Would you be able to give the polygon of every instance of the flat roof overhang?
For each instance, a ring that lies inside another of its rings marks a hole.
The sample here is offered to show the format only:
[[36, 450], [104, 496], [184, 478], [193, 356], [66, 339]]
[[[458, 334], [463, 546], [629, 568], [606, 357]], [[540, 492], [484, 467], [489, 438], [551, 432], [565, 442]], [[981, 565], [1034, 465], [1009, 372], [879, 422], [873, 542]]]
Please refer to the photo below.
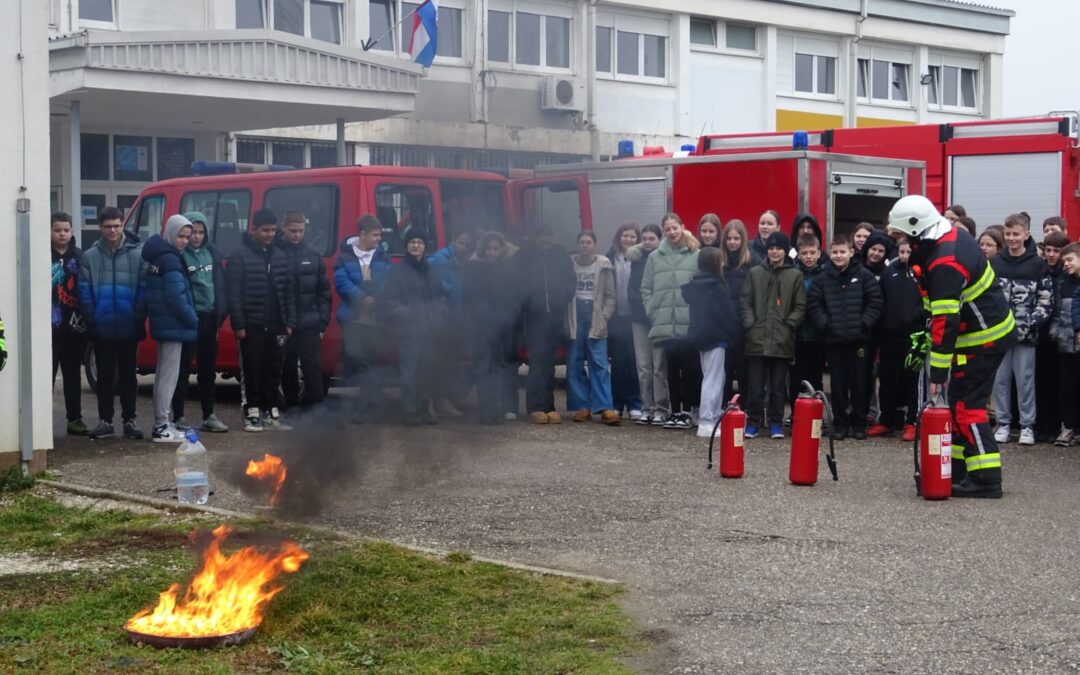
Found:
[[368, 121], [413, 111], [422, 70], [411, 63], [273, 31], [240, 30], [191, 33], [86, 31], [50, 41], [50, 98], [56, 113], [62, 111], [70, 101], [79, 100], [83, 126], [119, 126], [130, 129], [170, 129], [180, 131], [235, 131], [332, 123], [340, 118], [346, 121]]

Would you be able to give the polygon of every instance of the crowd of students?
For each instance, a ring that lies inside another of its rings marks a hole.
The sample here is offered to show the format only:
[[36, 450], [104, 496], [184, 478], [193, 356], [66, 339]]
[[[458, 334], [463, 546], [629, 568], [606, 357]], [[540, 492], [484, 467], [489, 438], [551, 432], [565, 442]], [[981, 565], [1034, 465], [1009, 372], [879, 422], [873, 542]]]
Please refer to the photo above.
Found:
[[[342, 245], [331, 276], [318, 252], [304, 243], [306, 219], [301, 211], [256, 211], [241, 247], [226, 259], [206, 239], [206, 217], [196, 212], [168, 217], [162, 233], [142, 241], [122, 229], [122, 212], [110, 206], [99, 214], [101, 238], [84, 253], [76, 246], [67, 214], [52, 214], [53, 363], [62, 373], [69, 435], [114, 436], [114, 397], [119, 393], [123, 436], [142, 439], [135, 412], [135, 354], [147, 324], [157, 344], [152, 440], [172, 442], [182, 439], [191, 365], [194, 354], [203, 431], [224, 432], [229, 428], [214, 412], [219, 327], [229, 318], [241, 355], [244, 430], [288, 430], [282, 411], [322, 403], [321, 340], [331, 321], [332, 293], [338, 293], [344, 379], [358, 390], [352, 421], [360, 424], [384, 421], [385, 362], [395, 353], [403, 424], [435, 424], [441, 416], [461, 416], [461, 403], [475, 387], [479, 423], [499, 424], [519, 416], [517, 373], [523, 351], [529, 358], [524, 405], [528, 421], [539, 425], [561, 423], [554, 399], [556, 360], [566, 353], [567, 412], [575, 422], [633, 422], [708, 435], [736, 389], [747, 409], [746, 437], [784, 438], [785, 412], [805, 380], [820, 390], [828, 368], [835, 438], [901, 433], [906, 441], [914, 437], [918, 370], [909, 365], [927, 321], [914, 273], [907, 265], [911, 247], [866, 223], [824, 245], [823, 231], [812, 214], [797, 215], [787, 236], [775, 211], [762, 212], [753, 241], [741, 221], [702, 216], [695, 236], [673, 212], [656, 225], [622, 224], [604, 256], [592, 231], [580, 232], [572, 253], [557, 245], [551, 227], [536, 227], [520, 249], [496, 232], [458, 232], [446, 248], [431, 253], [424, 231], [410, 228], [401, 233], [405, 259], [394, 265], [382, 242], [382, 223], [366, 215]], [[1072, 445], [1080, 418], [1080, 243], [1069, 243], [1062, 218], [1046, 219], [1042, 246], [1034, 245], [1027, 215], [1019, 212], [977, 238], [1011, 304], [1020, 338], [997, 373], [993, 398], [999, 442], [1006, 442], [1017, 420], [1021, 445], [1041, 439]], [[80, 363], [91, 340], [97, 364], [98, 424], [90, 430], [82, 420]], [[960, 206], [944, 213], [955, 226], [976, 230]]]

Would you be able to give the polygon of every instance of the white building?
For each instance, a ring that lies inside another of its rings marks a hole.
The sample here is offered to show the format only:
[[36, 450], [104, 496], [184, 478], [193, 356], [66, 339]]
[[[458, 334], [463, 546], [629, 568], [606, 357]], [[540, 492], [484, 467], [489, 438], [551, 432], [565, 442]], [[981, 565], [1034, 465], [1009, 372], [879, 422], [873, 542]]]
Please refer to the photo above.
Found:
[[[934, 122], [998, 116], [1002, 108], [1002, 58], [1012, 12], [954, 0], [675, 0], [659, 3], [634, 0], [440, 0], [439, 56], [418, 89], [415, 113], [349, 126], [345, 137], [358, 147], [358, 162], [467, 167], [521, 167], [577, 156], [614, 154], [619, 138], [670, 148], [693, 142], [703, 133], [728, 133]], [[243, 134], [237, 149], [246, 160], [279, 156], [265, 139], [286, 137], [306, 141], [332, 138], [333, 129], [313, 127]], [[368, 33], [376, 39], [417, 5], [400, 0], [368, 0]], [[379, 41], [374, 50], [407, 59], [408, 29], [398, 29]]]

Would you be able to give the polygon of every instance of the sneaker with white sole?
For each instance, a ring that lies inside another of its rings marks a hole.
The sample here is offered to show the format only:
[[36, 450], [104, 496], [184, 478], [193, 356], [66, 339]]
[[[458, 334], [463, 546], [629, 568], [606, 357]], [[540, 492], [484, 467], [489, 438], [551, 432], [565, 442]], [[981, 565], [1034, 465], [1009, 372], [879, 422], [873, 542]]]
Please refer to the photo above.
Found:
[[262, 415], [263, 427], [268, 430], [275, 431], [290, 431], [294, 428], [284, 422], [278, 408], [274, 407]]
[[88, 435], [91, 440], [113, 437], [116, 434], [112, 423], [101, 420], [99, 423]]
[[506, 412], [504, 415], [504, 421], [515, 421], [518, 419], [518, 415], [513, 412]]
[[641, 413], [639, 417], [632, 420], [637, 424], [646, 426], [652, 424], [653, 414], [648, 411]]
[[1060, 447], [1068, 447], [1072, 445], [1075, 439], [1075, 432], [1072, 430], [1062, 425], [1061, 430], [1059, 434], [1054, 441], [1054, 445]]
[[642, 416], [642, 411], [635, 409], [631, 409], [628, 414], [631, 421], [638, 421]]
[[218, 433], [223, 433], [228, 432], [229, 429], [227, 425], [215, 415], [211, 414], [203, 420], [201, 427], [203, 431]]
[[1009, 425], [999, 425], [996, 429], [994, 433], [994, 438], [997, 443], [1004, 443], [1008, 441], [1009, 437]]
[[1028, 426], [1021, 429], [1019, 440], [1019, 445], [1034, 445], [1036, 441], [1034, 430]]
[[667, 422], [671, 415], [661, 410], [653, 411], [651, 425], [654, 426], [664, 426]]
[[[716, 423], [715, 421], [710, 422], [706, 420], [699, 420], [699, 423], [697, 427], [696, 436], [702, 438], [710, 438], [714, 427]], [[717, 433], [719, 434], [719, 429], [717, 429]]]
[[171, 424], [167, 424], [156, 425], [152, 431], [152, 441], [162, 443], [178, 443], [183, 441], [185, 437], [184, 433]]
[[248, 432], [262, 432], [264, 429], [261, 414], [257, 407], [252, 407], [247, 409], [244, 430]]
[[689, 429], [694, 426], [693, 419], [690, 413], [682, 412], [673, 414], [674, 420], [674, 428], [679, 429]]

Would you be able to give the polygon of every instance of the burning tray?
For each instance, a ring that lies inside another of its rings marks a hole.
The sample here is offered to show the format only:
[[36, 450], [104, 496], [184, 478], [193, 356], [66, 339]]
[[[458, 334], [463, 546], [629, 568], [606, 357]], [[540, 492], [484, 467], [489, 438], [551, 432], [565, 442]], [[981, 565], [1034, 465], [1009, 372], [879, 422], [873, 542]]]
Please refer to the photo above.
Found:
[[238, 645], [246, 642], [252, 638], [257, 630], [257, 626], [225, 635], [213, 636], [196, 636], [192, 637], [174, 636], [165, 636], [146, 634], [127, 629], [125, 631], [129, 640], [138, 645], [147, 645], [159, 648], [177, 648], [200, 649]]

